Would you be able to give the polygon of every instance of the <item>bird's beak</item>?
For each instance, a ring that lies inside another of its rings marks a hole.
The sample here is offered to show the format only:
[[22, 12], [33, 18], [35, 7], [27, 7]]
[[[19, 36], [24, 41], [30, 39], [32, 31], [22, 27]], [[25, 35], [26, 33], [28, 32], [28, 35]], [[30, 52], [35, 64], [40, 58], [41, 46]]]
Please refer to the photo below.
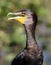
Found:
[[9, 16], [8, 20], [14, 19], [19, 22], [23, 24], [25, 24], [25, 20], [26, 18], [25, 14], [22, 14], [22, 12], [18, 12], [16, 13], [8, 13], [7, 17], [8, 16]]

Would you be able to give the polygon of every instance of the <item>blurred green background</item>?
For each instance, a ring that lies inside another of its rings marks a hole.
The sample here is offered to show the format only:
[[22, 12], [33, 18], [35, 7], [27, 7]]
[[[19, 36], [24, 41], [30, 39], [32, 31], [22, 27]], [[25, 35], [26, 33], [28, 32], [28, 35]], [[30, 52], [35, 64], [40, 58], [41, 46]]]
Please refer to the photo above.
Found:
[[22, 9], [31, 9], [35, 11], [37, 13], [38, 17], [38, 24], [36, 30], [36, 39], [39, 45], [43, 51], [44, 57], [44, 61], [43, 65], [51, 65], [51, 12], [50, 14], [51, 10], [51, 0], [0, 0], [0, 65], [10, 65], [14, 57], [21, 51], [23, 51], [21, 50], [25, 47], [26, 43], [26, 35], [25, 30], [23, 25], [19, 23], [14, 20], [8, 21], [7, 14], [10, 12], [17, 12], [17, 10]]

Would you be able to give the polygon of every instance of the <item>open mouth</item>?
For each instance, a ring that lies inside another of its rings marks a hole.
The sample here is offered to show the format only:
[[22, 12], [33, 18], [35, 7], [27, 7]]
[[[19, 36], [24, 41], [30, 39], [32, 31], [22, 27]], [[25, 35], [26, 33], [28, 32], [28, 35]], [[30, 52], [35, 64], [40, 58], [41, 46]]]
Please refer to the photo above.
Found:
[[18, 13], [8, 13], [7, 17], [8, 15], [8, 20], [14, 19], [22, 23], [23, 25], [25, 23], [26, 15], [21, 12], [16, 12]]
[[7, 17], [8, 15], [8, 20], [19, 18], [21, 18], [25, 16], [25, 15], [20, 12], [18, 13], [8, 13]]

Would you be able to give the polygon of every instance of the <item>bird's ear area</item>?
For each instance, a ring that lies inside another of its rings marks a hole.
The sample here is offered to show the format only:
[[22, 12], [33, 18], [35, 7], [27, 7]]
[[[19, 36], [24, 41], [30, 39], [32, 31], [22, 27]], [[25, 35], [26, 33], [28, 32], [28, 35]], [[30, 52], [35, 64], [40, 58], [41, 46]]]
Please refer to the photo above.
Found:
[[38, 18], [36, 13], [34, 11], [32, 15], [35, 22], [37, 22]]
[[12, 16], [7, 19], [9, 20], [14, 19], [19, 22], [23, 24], [25, 24], [26, 16], [26, 15], [21, 12], [17, 12], [19, 13], [8, 13], [9, 16]]

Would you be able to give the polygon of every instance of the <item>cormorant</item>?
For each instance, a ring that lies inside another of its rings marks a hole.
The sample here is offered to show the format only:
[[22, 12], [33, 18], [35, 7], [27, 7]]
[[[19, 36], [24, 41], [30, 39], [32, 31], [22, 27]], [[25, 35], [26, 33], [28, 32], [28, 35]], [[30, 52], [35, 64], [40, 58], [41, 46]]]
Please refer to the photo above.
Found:
[[15, 16], [8, 19], [10, 20], [11, 19], [15, 19], [17, 21], [22, 23], [22, 25], [23, 23], [25, 28], [26, 34], [26, 38], [27, 38], [26, 42], [26, 46], [23, 50], [23, 51], [18, 54], [14, 59], [11, 64], [12, 65], [42, 65], [43, 61], [43, 54], [36, 41], [35, 36], [35, 32], [37, 21], [37, 17], [36, 13], [30, 10], [26, 9], [27, 10], [21, 10], [16, 13], [10, 13], [7, 15], [13, 15]]

